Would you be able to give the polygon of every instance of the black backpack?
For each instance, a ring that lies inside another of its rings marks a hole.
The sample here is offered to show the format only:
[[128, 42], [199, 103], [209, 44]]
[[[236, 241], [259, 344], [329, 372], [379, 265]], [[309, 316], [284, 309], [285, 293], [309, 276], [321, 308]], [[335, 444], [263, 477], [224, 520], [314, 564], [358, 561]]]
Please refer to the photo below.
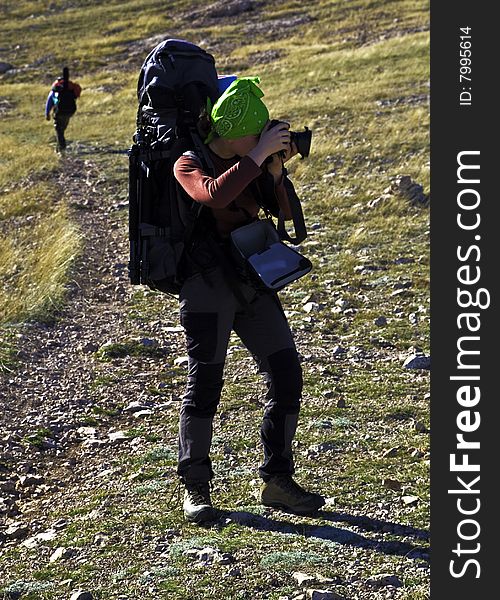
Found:
[[55, 107], [56, 112], [64, 114], [74, 114], [77, 109], [75, 95], [72, 89], [64, 87], [63, 83], [58, 83], [53, 86], [52, 90], [55, 94], [56, 98], [56, 102]]
[[179, 265], [192, 234], [197, 219], [203, 207], [189, 198], [176, 181], [173, 174], [174, 161], [186, 150], [193, 151], [207, 170], [212, 171], [207, 151], [198, 133], [196, 126], [202, 107], [206, 107], [207, 97], [214, 103], [219, 95], [217, 74], [214, 57], [192, 43], [183, 40], [167, 39], [154, 48], [143, 63], [139, 76], [137, 92], [138, 98], [137, 128], [129, 154], [129, 231], [130, 251], [129, 276], [132, 284], [144, 284], [153, 289], [172, 294], [179, 293], [182, 282], [179, 276]]

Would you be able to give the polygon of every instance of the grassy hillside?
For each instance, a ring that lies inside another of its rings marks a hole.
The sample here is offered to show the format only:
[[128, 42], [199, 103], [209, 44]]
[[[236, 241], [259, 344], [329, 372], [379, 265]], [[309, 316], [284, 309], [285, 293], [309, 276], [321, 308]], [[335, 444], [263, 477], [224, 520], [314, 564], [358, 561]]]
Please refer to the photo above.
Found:
[[[314, 273], [281, 293], [303, 360], [306, 390], [296, 446], [299, 479], [329, 496], [328, 512], [316, 520], [266, 512], [256, 504], [256, 466], [260, 457], [257, 426], [262, 408], [258, 401], [259, 380], [246, 354], [233, 338], [214, 446], [217, 475], [216, 501], [231, 515], [208, 532], [183, 523], [175, 488], [176, 408], [170, 406], [167, 418], [151, 417], [127, 429], [127, 438], [141, 442], [112, 449], [103, 457], [73, 449], [60, 460], [77, 457], [112, 473], [54, 493], [45, 504], [21, 497], [33, 522], [68, 521], [58, 538], [33, 547], [8, 542], [0, 552], [0, 587], [6, 598], [69, 599], [71, 589], [90, 589], [96, 598], [270, 598], [294, 598], [301, 592], [292, 572], [318, 573], [334, 581], [308, 586], [335, 590], [346, 599], [387, 598], [422, 600], [428, 597], [428, 569], [418, 550], [428, 526], [428, 372], [403, 368], [404, 359], [417, 349], [428, 353], [428, 208], [388, 188], [399, 175], [408, 175], [429, 193], [428, 3], [421, 0], [378, 0], [219, 2], [206, 6], [196, 2], [57, 0], [44, 4], [22, 0], [8, 3], [0, 16], [2, 35], [0, 59], [15, 67], [0, 76], [0, 233], [0, 362], [8, 378], [23, 367], [22, 322], [56, 321], [71, 289], [82, 284], [74, 265], [83, 264], [89, 233], [80, 216], [92, 214], [70, 189], [81, 189], [90, 204], [105, 207], [127, 200], [127, 150], [134, 130], [138, 70], [147, 53], [164, 37], [186, 38], [213, 52], [220, 73], [259, 76], [272, 117], [287, 119], [298, 132], [306, 125], [314, 131], [311, 157], [291, 161], [289, 171], [301, 198], [310, 235], [301, 250], [314, 261]], [[148, 395], [161, 403], [167, 394], [182, 394], [184, 371], [169, 357], [133, 356], [129, 338], [146, 335], [152, 323], [176, 324], [176, 303], [140, 288], [129, 291], [121, 307], [123, 338], [115, 340], [126, 361], [104, 349], [91, 356], [92, 381], [87, 394], [92, 401], [79, 423], [98, 428], [122, 427], [123, 408], [134, 398], [120, 398], [122, 384], [150, 369], [163, 369], [158, 385], [149, 383]], [[84, 90], [68, 129], [69, 146], [64, 156], [55, 152], [53, 126], [44, 120], [43, 109], [49, 86], [65, 64]], [[236, 562], [197, 561], [187, 551], [209, 546], [230, 554]], [[127, 239], [125, 211], [106, 212], [109, 229]], [[396, 574], [403, 586], [395, 587], [366, 583], [380, 572]], [[55, 478], [66, 477], [55, 452], [42, 456]], [[49, 555], [59, 546], [77, 549], [73, 558], [49, 562]], [[33, 438], [22, 447], [35, 453]], [[33, 426], [32, 435], [45, 436]]]

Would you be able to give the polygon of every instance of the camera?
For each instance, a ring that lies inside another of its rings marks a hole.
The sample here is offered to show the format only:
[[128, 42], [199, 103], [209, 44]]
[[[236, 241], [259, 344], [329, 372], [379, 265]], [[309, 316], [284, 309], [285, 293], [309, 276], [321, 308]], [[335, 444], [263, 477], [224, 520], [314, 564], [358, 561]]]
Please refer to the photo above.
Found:
[[[312, 131], [307, 128], [309, 127], [304, 126], [305, 131], [301, 132], [290, 131], [291, 142], [295, 143], [299, 154], [302, 158], [308, 157], [310, 153], [311, 140], [312, 136]], [[270, 129], [280, 124], [287, 123], [274, 119], [270, 121], [269, 128]], [[279, 154], [283, 157], [285, 156], [285, 152], [280, 150]], [[272, 157], [268, 157], [265, 162], [270, 162], [272, 159]]]

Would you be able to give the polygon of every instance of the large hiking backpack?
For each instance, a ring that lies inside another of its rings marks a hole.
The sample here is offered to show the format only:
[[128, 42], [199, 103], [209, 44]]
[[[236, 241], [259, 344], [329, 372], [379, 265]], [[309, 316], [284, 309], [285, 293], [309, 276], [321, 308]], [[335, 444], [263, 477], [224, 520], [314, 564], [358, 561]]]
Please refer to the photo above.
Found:
[[138, 98], [137, 128], [129, 155], [129, 231], [130, 251], [129, 276], [132, 284], [144, 284], [155, 290], [177, 294], [180, 289], [178, 267], [203, 206], [187, 198], [173, 176], [173, 164], [184, 150], [193, 150], [208, 170], [210, 166], [207, 152], [196, 128], [201, 109], [206, 106], [208, 96], [214, 103], [219, 94], [217, 73], [213, 56], [192, 43], [183, 40], [167, 39], [154, 48], [143, 63], [139, 76], [137, 92]]
[[55, 108], [56, 112], [64, 114], [74, 114], [77, 109], [74, 91], [68, 87], [64, 87], [63, 80], [59, 80], [54, 83], [52, 87], [55, 97]]

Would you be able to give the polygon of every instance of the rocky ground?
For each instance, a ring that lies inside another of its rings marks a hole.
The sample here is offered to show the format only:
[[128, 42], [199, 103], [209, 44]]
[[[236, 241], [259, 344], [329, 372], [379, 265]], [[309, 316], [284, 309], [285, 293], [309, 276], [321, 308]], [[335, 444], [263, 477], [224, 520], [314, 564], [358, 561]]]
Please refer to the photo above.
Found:
[[[145, 432], [160, 434], [162, 440], [175, 449], [176, 416], [183, 385], [184, 353], [182, 329], [178, 326], [176, 302], [165, 297], [155, 297], [153, 314], [138, 310], [134, 317], [133, 289], [128, 283], [127, 266], [126, 207], [121, 193], [112, 188], [95, 162], [71, 150], [62, 160], [59, 183], [81, 229], [85, 249], [72, 270], [67, 302], [56, 318], [49, 322], [31, 322], [17, 328], [19, 346], [18, 369], [5, 375], [1, 382], [2, 405], [0, 451], [0, 512], [3, 522], [0, 528], [0, 556], [18, 546], [50, 553], [50, 562], [71, 560], [77, 550], [63, 546], [51, 548], [53, 540], [71, 523], [71, 519], [47, 520], [57, 506], [62, 515], [73, 509], [79, 495], [86, 489], [89, 495], [123, 470], [116, 467], [116, 456], [135, 455], [144, 450]], [[412, 556], [403, 569], [406, 577], [410, 567], [419, 576], [427, 569], [428, 551], [420, 544], [427, 539], [427, 532], [371, 517], [336, 513], [334, 520], [349, 524], [342, 530], [326, 525], [308, 525], [310, 535], [343, 543], [341, 553], [348, 558], [356, 548], [381, 548], [390, 554]], [[397, 598], [402, 585], [401, 574], [383, 572], [369, 578], [359, 578], [354, 570], [336, 581], [318, 574], [295, 572], [292, 580], [298, 591], [291, 598], [339, 599]], [[163, 550], [173, 540], [194, 563], [206, 569], [212, 564], [227, 565], [231, 576], [239, 576], [247, 558], [226, 557], [214, 544], [200, 547], [182, 541], [181, 531], [175, 529], [170, 540], [160, 540]], [[234, 523], [259, 531], [295, 532], [294, 521], [273, 521], [265, 511], [261, 516], [242, 511], [226, 513], [218, 527]], [[328, 364], [328, 355], [348, 353], [341, 345], [328, 352], [315, 339], [301, 345], [308, 358]], [[306, 451], [312, 460], [334, 449], [327, 444], [315, 444]], [[239, 463], [228, 439], [223, 451], [233, 466]], [[321, 307], [313, 298], [303, 304], [303, 312], [312, 314]], [[234, 382], [245, 375], [248, 358], [231, 375]], [[258, 390], [249, 390], [248, 401], [261, 404]], [[385, 485], [401, 488], [399, 481], [386, 480]], [[173, 469], [169, 469], [167, 482], [174, 483]], [[418, 502], [418, 498], [407, 496], [405, 503]], [[73, 594], [73, 600], [93, 597]], [[336, 406], [346, 405], [341, 398]], [[392, 541], [383, 541], [388, 534]]]

